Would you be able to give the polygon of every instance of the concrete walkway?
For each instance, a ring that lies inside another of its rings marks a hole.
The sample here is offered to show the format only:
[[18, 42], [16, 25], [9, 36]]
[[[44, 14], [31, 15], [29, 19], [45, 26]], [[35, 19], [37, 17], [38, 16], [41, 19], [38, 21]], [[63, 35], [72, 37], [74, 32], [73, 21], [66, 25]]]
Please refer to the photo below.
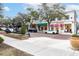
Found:
[[26, 40], [19, 40], [12, 38], [1, 35], [0, 36], [1, 36], [6, 40], [3, 42], [11, 46], [23, 51], [31, 54], [37, 56], [70, 56], [79, 55], [79, 52], [77, 51], [72, 50], [70, 44], [69, 40], [59, 40], [46, 37], [40, 37], [30, 38]]

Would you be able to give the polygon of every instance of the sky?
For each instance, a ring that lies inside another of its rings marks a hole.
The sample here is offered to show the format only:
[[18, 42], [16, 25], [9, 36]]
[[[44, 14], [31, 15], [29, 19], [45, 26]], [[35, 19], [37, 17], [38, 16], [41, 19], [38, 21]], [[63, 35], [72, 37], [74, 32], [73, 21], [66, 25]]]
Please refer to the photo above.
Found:
[[25, 12], [25, 7], [27, 8], [29, 5], [30, 4], [26, 4], [27, 5], [25, 6], [26, 5], [22, 3], [5, 3], [3, 4], [4, 6], [4, 15], [9, 17], [13, 17], [17, 15], [16, 14], [19, 12], [24, 12], [25, 14], [26, 10]]
[[[27, 13], [27, 12], [26, 8], [31, 7], [38, 8], [38, 6], [36, 6], [41, 4], [39, 3], [40, 4], [35, 4], [23, 3], [3, 3], [4, 7], [4, 14], [5, 16], [12, 17], [16, 16], [18, 12]], [[77, 10], [77, 14], [79, 15], [79, 3], [64, 3], [65, 6], [67, 11], [73, 10]], [[79, 17], [78, 16], [78, 18], [79, 18]]]

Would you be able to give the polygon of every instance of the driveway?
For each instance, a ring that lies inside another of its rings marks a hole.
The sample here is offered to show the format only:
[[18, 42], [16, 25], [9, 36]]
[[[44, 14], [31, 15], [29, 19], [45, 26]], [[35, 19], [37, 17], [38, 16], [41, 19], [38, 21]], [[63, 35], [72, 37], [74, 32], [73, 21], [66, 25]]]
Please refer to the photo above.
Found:
[[39, 33], [30, 33], [31, 35], [31, 37], [47, 37], [55, 39], [67, 40], [70, 39], [71, 35], [59, 34], [51, 34]]

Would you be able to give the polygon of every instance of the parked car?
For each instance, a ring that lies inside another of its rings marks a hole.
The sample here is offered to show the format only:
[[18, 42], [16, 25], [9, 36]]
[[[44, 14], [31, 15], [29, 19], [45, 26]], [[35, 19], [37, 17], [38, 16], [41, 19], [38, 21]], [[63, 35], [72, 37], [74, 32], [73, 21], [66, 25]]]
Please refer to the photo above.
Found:
[[27, 30], [29, 31], [27, 32], [37, 32], [37, 29], [33, 28], [31, 28]]
[[2, 28], [0, 29], [5, 31], [6, 29], [6, 27], [0, 27]]
[[6, 33], [11, 33], [11, 32], [7, 27], [5, 30]]
[[56, 34], [58, 32], [54, 30], [55, 31], [51, 30], [48, 30], [44, 32], [47, 33]]
[[13, 28], [6, 28], [4, 31], [7, 33], [9, 33], [14, 32]]

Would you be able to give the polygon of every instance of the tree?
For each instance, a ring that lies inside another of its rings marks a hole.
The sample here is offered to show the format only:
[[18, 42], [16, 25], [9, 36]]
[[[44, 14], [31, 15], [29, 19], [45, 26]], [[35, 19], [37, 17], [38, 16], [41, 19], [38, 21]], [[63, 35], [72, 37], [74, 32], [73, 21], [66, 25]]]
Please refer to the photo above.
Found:
[[50, 24], [53, 19], [58, 18], [67, 17], [64, 12], [65, 8], [62, 4], [56, 3], [57, 4], [52, 4], [42, 3], [41, 5], [41, 10], [40, 8], [38, 9], [43, 11], [42, 12], [42, 13], [44, 20], [45, 18], [48, 23], [48, 28], [50, 31]]
[[3, 10], [3, 5], [4, 4], [0, 3], [0, 22], [2, 25], [3, 21], [3, 14], [4, 8]]
[[4, 25], [6, 25], [7, 26], [12, 24], [12, 19], [9, 17], [7, 17], [4, 19], [3, 20]]
[[33, 22], [33, 20], [38, 20], [39, 19], [39, 15], [38, 11], [33, 9], [34, 8], [27, 8], [28, 14], [28, 19], [30, 16], [30, 28]]
[[[13, 21], [14, 27], [15, 25], [18, 30], [21, 26], [21, 28], [20, 33], [24, 32], [23, 33], [27, 30], [28, 30], [28, 23], [30, 22], [30, 18], [27, 14], [21, 13], [19, 12], [17, 16], [14, 18], [13, 17]], [[22, 29], [23, 28], [25, 29]]]
[[2, 15], [4, 8], [3, 10], [3, 6], [1, 2], [0, 5], [0, 18], [3, 18], [3, 13]]
[[32, 20], [35, 19], [33, 20], [37, 20], [39, 16], [38, 11], [36, 10], [33, 9], [35, 8], [27, 8], [27, 11], [30, 13], [27, 13], [31, 16]]
[[13, 18], [13, 22], [16, 23], [21, 22], [19, 23], [24, 24], [25, 22], [25, 24], [31, 21], [29, 20], [31, 19], [29, 19], [27, 14], [21, 13], [19, 12], [17, 16]]

